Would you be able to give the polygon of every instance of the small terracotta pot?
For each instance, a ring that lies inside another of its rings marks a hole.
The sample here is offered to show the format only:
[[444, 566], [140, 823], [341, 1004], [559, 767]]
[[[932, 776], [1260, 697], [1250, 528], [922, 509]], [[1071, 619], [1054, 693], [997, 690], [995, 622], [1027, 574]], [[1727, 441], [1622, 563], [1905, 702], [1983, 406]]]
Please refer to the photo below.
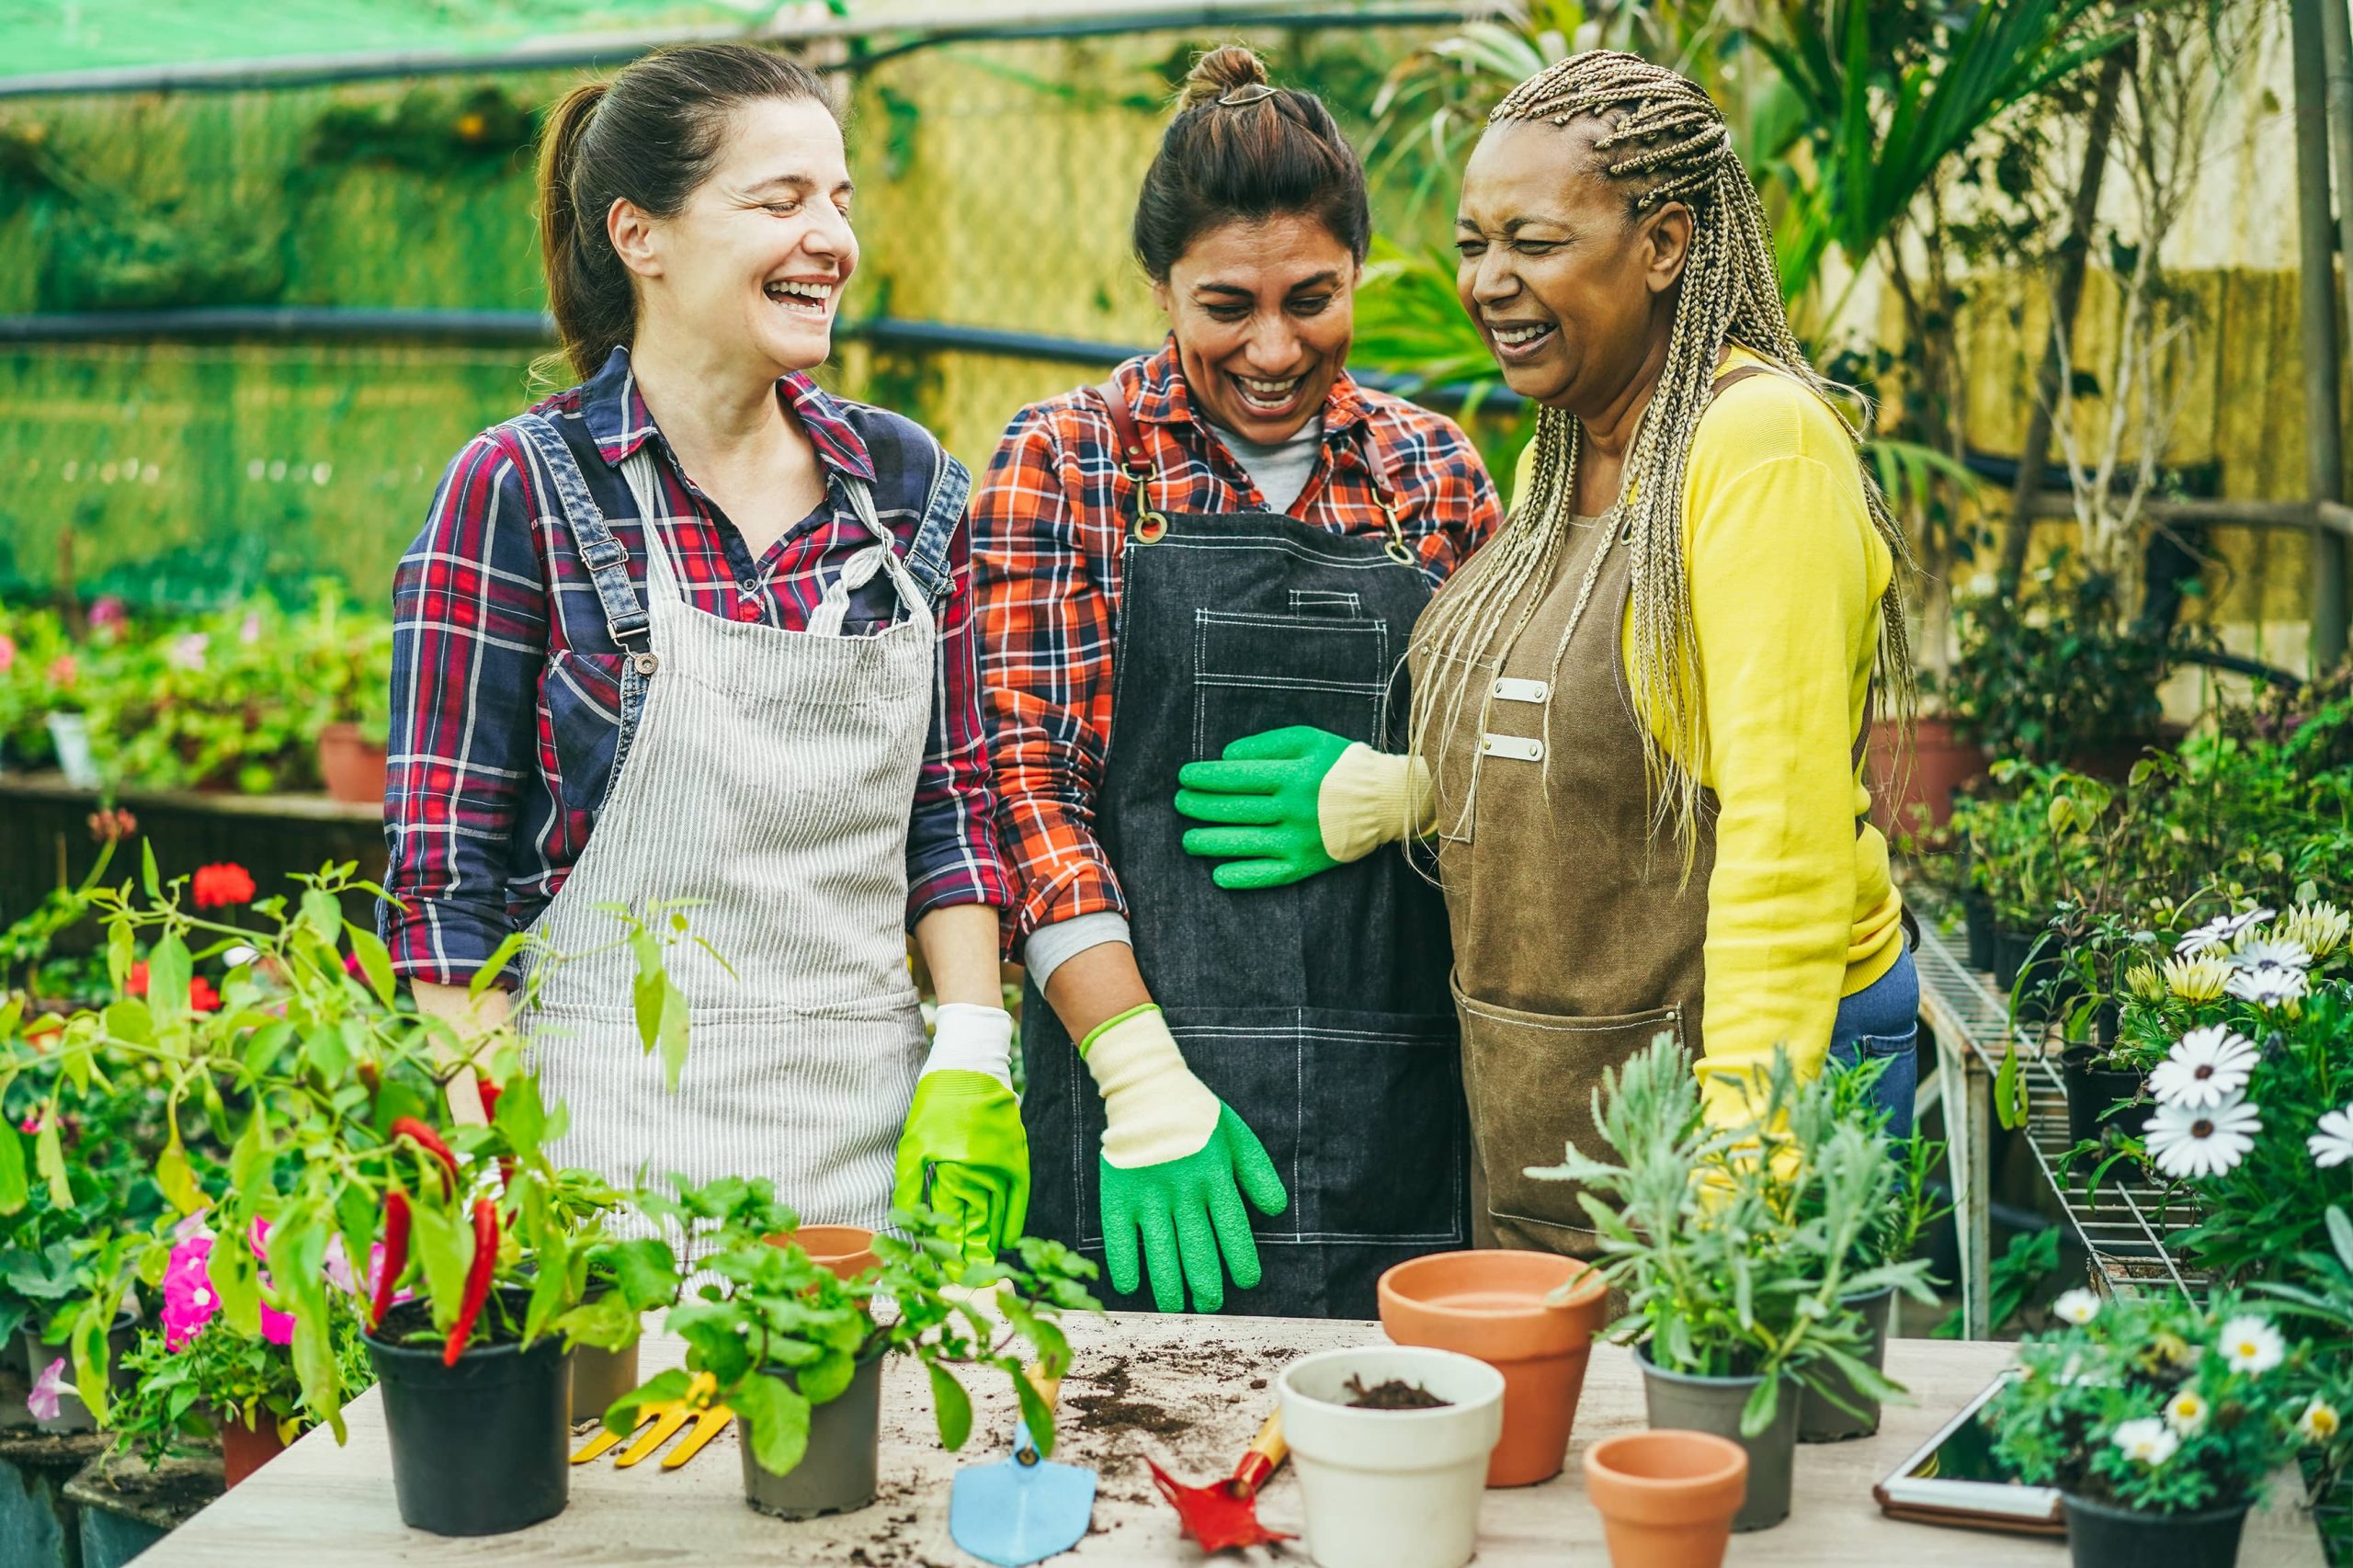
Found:
[[[1588, 1363], [1591, 1340], [1605, 1314], [1608, 1289], [1602, 1277], [1581, 1260], [1534, 1252], [1488, 1249], [1435, 1254], [1393, 1266], [1378, 1284], [1381, 1320], [1390, 1338], [1399, 1345], [1444, 1349], [1472, 1357], [1495, 1368], [1505, 1378], [1503, 1434], [1490, 1459], [1486, 1484], [1492, 1488], [1527, 1485], [1546, 1481], [1561, 1471]], [[1547, 1298], [1566, 1285], [1572, 1291], [1563, 1305], [1548, 1305]]]
[[256, 1415], [256, 1426], [247, 1426], [239, 1412], [223, 1409], [216, 1414], [222, 1433], [224, 1485], [232, 1489], [284, 1449], [278, 1422], [265, 1413]]
[[851, 1280], [878, 1263], [871, 1249], [875, 1233], [867, 1228], [851, 1225], [802, 1225], [793, 1232], [767, 1237], [772, 1245], [800, 1245], [813, 1261], [845, 1280]]
[[387, 779], [387, 748], [366, 741], [358, 724], [333, 722], [323, 727], [317, 740], [317, 758], [325, 790], [331, 799], [343, 802], [381, 805], [385, 799]]
[[1583, 1455], [1586, 1494], [1603, 1519], [1607, 1545], [1613, 1568], [1718, 1568], [1725, 1556], [1733, 1518], [1745, 1497], [1748, 1457], [1737, 1443], [1706, 1433], [1667, 1429], [1620, 1434], [1595, 1444]]

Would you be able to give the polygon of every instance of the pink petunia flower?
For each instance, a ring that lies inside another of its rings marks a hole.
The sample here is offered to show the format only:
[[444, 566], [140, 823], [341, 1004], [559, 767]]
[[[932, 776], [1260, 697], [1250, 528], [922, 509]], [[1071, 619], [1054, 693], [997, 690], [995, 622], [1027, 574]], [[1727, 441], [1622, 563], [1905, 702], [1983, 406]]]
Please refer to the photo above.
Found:
[[39, 1421], [55, 1421], [61, 1414], [61, 1395], [72, 1386], [65, 1376], [66, 1359], [60, 1358], [51, 1361], [36, 1381], [27, 1399], [28, 1409]]
[[61, 654], [51, 661], [46, 671], [46, 676], [51, 685], [61, 687], [71, 686], [77, 680], [78, 667], [74, 655], [69, 653]]
[[119, 597], [108, 595], [100, 597], [91, 604], [87, 618], [88, 624], [94, 631], [121, 625], [128, 620], [127, 606]]
[[242, 620], [239, 631], [239, 640], [242, 644], [249, 646], [256, 644], [260, 641], [263, 630], [261, 619], [258, 612], [249, 611]]
[[166, 662], [182, 671], [199, 672], [204, 668], [210, 640], [209, 633], [188, 632], [173, 639], [166, 650]]
[[12, 668], [17, 655], [17, 646], [12, 638], [4, 633], [0, 633], [0, 674], [4, 674]]

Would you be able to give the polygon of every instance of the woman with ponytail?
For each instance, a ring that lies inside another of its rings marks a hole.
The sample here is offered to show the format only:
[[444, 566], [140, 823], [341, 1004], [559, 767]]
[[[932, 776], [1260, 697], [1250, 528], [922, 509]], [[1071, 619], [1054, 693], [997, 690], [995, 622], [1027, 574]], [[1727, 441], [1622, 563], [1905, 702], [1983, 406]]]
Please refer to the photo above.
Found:
[[[995, 932], [1008, 890], [997, 854], [971, 610], [963, 470], [913, 422], [820, 391], [808, 373], [828, 357], [838, 300], [858, 260], [842, 132], [819, 79], [792, 61], [746, 45], [664, 50], [566, 96], [547, 123], [540, 167], [540, 236], [550, 305], [575, 384], [471, 440], [453, 460], [398, 574], [385, 937], [420, 1006], [471, 1035], [485, 1022], [466, 988], [520, 930], [574, 959], [547, 971], [526, 1019], [546, 1097], [569, 1108], [562, 1157], [625, 1183], [642, 1171], [767, 1178], [806, 1221], [882, 1225], [896, 1197], [960, 1216], [970, 1253], [983, 1256], [1022, 1232], [1029, 1165], [1008, 1072], [1010, 1019], [999, 1006]], [[603, 905], [680, 902], [699, 940], [670, 949], [670, 976], [686, 994], [692, 1048], [676, 1090], [637, 1037], [628, 947]], [[911, 926], [942, 1002], [930, 1053], [905, 958]], [[494, 1019], [507, 1005], [505, 977], [483, 999]]]
[[1494, 491], [1469, 442], [1446, 418], [1357, 384], [1344, 369], [1370, 221], [1360, 164], [1314, 96], [1274, 87], [1250, 51], [1226, 47], [1199, 62], [1143, 183], [1133, 218], [1134, 249], [1171, 329], [1165, 347], [1120, 365], [1107, 381], [1024, 409], [1014, 418], [974, 503], [992, 744], [1017, 897], [1008, 933], [1031, 983], [1023, 1015], [1029, 1135], [1042, 1162], [1033, 1228], [1107, 1262], [1115, 1305], [1219, 1310], [1228, 1273], [1255, 1314], [1373, 1316], [1377, 1276], [1391, 1264], [1465, 1240], [1467, 1143], [1439, 898], [1392, 841], [1403, 809], [1405, 692], [1393, 678], [1415, 615], [1496, 522]]
[[1878, 1093], [1902, 1130], [1910, 1127], [1917, 988], [1883, 838], [1869, 821], [1861, 744], [1875, 701], [1908, 708], [1910, 665], [1897, 569], [1906, 553], [1844, 418], [1788, 325], [1768, 227], [1718, 108], [1696, 83], [1628, 54], [1593, 51], [1525, 81], [1500, 104], [1464, 175], [1458, 228], [1460, 295], [1513, 389], [1540, 407], [1507, 524], [1436, 599], [1413, 635], [1415, 748], [1436, 785], [1415, 826], [1435, 834], [1457, 958], [1457, 994], [1478, 1160], [1477, 1221], [1483, 1242], [1592, 1255], [1600, 1243], [1573, 1189], [1524, 1174], [1592, 1142], [1594, 1094], [1603, 1074], [1666, 1031], [1695, 1051], [1709, 1119], [1727, 1128], [1746, 1119], [1778, 1046], [1809, 1076], [1829, 1058], [1883, 1060]]

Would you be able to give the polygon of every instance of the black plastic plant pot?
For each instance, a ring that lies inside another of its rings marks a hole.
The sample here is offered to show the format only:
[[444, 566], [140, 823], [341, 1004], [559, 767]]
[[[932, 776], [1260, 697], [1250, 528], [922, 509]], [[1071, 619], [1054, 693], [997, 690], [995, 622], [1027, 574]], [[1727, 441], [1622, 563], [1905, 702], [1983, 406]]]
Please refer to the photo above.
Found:
[[[871, 1505], [877, 1494], [883, 1356], [876, 1353], [858, 1366], [849, 1385], [837, 1398], [812, 1408], [806, 1452], [791, 1471], [779, 1475], [760, 1466], [754, 1456], [749, 1432], [740, 1416], [737, 1423], [745, 1498], [754, 1510], [785, 1519], [802, 1519], [858, 1510]], [[775, 1374], [791, 1381], [790, 1373], [774, 1368]]]
[[2059, 944], [2039, 929], [2022, 932], [2006, 930], [1997, 933], [1995, 973], [1997, 983], [2016, 997], [2017, 1022], [2030, 1027], [2049, 1022], [2063, 1004], [2071, 987], [2063, 968], [2063, 953]]
[[[1830, 1366], [1821, 1388], [1807, 1384], [1801, 1398], [1797, 1440], [1801, 1443], [1836, 1442], [1876, 1435], [1882, 1413], [1880, 1402], [1856, 1389], [1845, 1372]], [[1843, 1298], [1840, 1304], [1861, 1312], [1868, 1338], [1859, 1358], [1875, 1370], [1884, 1369], [1886, 1344], [1895, 1293], [1892, 1286], [1861, 1296]]]
[[2063, 1496], [2073, 1568], [2146, 1568], [2158, 1563], [2166, 1568], [2232, 1568], [2237, 1562], [2247, 1503], [2190, 1515], [2145, 1513], [2069, 1494]]
[[2032, 944], [2035, 934], [1997, 926], [1993, 936], [1989, 968], [1997, 989], [2006, 994], [2014, 986], [2020, 962]]
[[1762, 1381], [1760, 1377], [1704, 1377], [1666, 1370], [1653, 1363], [1646, 1345], [1638, 1351], [1650, 1428], [1702, 1431], [1730, 1439], [1743, 1448], [1749, 1458], [1746, 1498], [1731, 1523], [1734, 1534], [1768, 1528], [1782, 1524], [1790, 1511], [1802, 1386], [1796, 1379], [1785, 1379], [1779, 1390], [1774, 1419], [1755, 1437], [1742, 1435], [1739, 1425], [1745, 1403]]
[[1973, 890], [1963, 893], [1961, 900], [1966, 934], [1967, 961], [1972, 970], [1982, 972], [1993, 970], [1996, 926], [1991, 898], [1984, 893]]
[[[560, 1335], [545, 1337], [527, 1348], [511, 1342], [469, 1347], [453, 1366], [444, 1367], [438, 1343], [401, 1344], [404, 1335], [430, 1328], [429, 1306], [420, 1300], [395, 1306], [366, 1341], [382, 1395], [395, 1492], [402, 1519], [412, 1528], [442, 1536], [488, 1536], [516, 1531], [561, 1513], [567, 1503], [570, 1370]], [[510, 1319], [520, 1322], [528, 1298], [518, 1290], [504, 1297]]]
[[[2062, 1055], [2062, 1079], [2067, 1103], [2070, 1138], [2076, 1143], [2102, 1142], [2109, 1129], [2123, 1137], [2143, 1137], [2154, 1106], [2131, 1103], [2143, 1099], [2146, 1076], [2136, 1070], [2096, 1067], [2096, 1051], [2088, 1046], [2073, 1046]], [[2120, 1105], [2127, 1108], [2111, 1116], [2108, 1112]]]

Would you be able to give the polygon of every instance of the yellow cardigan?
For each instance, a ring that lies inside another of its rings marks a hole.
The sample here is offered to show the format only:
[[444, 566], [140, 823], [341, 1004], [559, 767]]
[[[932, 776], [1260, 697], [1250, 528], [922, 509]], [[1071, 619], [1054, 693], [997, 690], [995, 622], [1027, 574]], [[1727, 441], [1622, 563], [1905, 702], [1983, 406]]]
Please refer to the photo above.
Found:
[[[1886, 840], [1876, 826], [1854, 827], [1871, 802], [1850, 756], [1866, 708], [1893, 556], [1870, 523], [1853, 444], [1838, 416], [1799, 381], [1771, 373], [1748, 377], [1722, 392], [1702, 416], [1689, 449], [1683, 542], [1698, 652], [1705, 753], [1695, 771], [1720, 803], [1704, 951], [1706, 995], [1699, 1070], [1711, 1119], [1722, 1125], [1741, 1119], [1741, 1084], [1784, 1042], [1803, 1075], [1820, 1072], [1839, 1001], [1870, 986], [1895, 963], [1904, 941]], [[1524, 496], [1532, 478], [1533, 443], [1518, 461], [1513, 493]], [[1723, 368], [1771, 363], [1736, 347]], [[1631, 613], [1620, 641], [1631, 659]]]

